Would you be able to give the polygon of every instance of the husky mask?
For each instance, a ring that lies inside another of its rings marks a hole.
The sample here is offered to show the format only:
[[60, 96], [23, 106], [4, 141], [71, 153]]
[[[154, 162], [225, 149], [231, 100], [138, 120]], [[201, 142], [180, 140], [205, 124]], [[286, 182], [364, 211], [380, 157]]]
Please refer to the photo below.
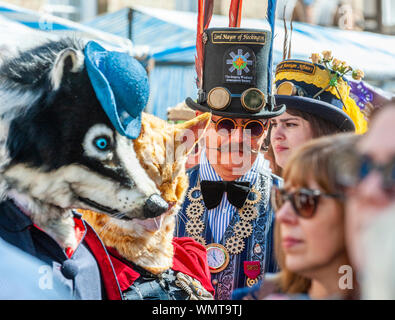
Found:
[[160, 197], [160, 190], [141, 165], [134, 149], [133, 140], [119, 133], [104, 110], [92, 85], [86, 67], [83, 44], [72, 40], [64, 40], [56, 42], [51, 42], [21, 54], [3, 63], [0, 69], [0, 124], [2, 132], [0, 173], [2, 182], [2, 198], [13, 198], [20, 207], [31, 216], [33, 222], [48, 232], [64, 247], [75, 247], [75, 239], [70, 209], [77, 208], [92, 210], [112, 216], [121, 221], [137, 218], [141, 219], [150, 218], [163, 214], [168, 208], [168, 203]]

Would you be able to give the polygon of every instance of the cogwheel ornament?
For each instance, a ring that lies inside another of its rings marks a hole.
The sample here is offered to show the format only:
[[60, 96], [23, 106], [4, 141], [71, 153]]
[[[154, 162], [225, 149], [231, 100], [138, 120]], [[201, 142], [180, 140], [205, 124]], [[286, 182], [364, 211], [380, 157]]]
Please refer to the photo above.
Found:
[[190, 219], [186, 224], [186, 231], [189, 235], [196, 236], [200, 234], [204, 229], [204, 225], [203, 221], [196, 219]]
[[257, 283], [258, 283], [258, 279], [252, 279], [248, 278], [247, 281], [247, 283], [246, 283], [248, 287], [251, 287]]
[[241, 219], [247, 221], [251, 221], [257, 218], [258, 214], [258, 213], [256, 208], [252, 206], [245, 206], [239, 210], [239, 215]]
[[[250, 193], [245, 202], [246, 203], [244, 204], [249, 206], [257, 204], [261, 199], [262, 197], [260, 193], [259, 193], [253, 186], [250, 191]], [[253, 197], [252, 195], [253, 193]], [[252, 198], [254, 199], [251, 199]]]
[[235, 255], [237, 255], [241, 253], [244, 249], [245, 245], [243, 240], [242, 239], [235, 236], [233, 236], [228, 239], [227, 238], [226, 244], [225, 246], [229, 253]]
[[206, 246], [206, 244], [207, 244], [205, 239], [203, 238], [205, 237], [199, 236], [194, 236], [193, 239], [204, 246]]
[[187, 198], [192, 202], [201, 201], [203, 199], [202, 196], [199, 186], [195, 186], [189, 190], [187, 194]]
[[237, 222], [234, 227], [234, 232], [237, 237], [243, 238], [243, 239], [248, 237], [252, 234], [253, 228], [251, 224], [251, 223], [242, 220], [242, 221]]
[[188, 218], [193, 219], [197, 218], [196, 219], [201, 217], [204, 211], [204, 207], [202, 203], [198, 202], [191, 202], [188, 206], [186, 210], [186, 214]]

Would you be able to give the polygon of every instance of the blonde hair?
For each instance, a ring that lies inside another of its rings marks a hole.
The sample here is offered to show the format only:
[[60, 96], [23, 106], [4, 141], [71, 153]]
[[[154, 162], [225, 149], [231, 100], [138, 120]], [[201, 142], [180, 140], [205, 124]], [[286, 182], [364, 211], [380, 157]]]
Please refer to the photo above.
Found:
[[[341, 134], [326, 136], [312, 140], [301, 146], [298, 150], [293, 153], [284, 169], [284, 180], [286, 186], [301, 187], [308, 187], [308, 183], [313, 179], [325, 193], [333, 193], [338, 192], [339, 187], [336, 182], [335, 175], [335, 168], [333, 164], [336, 157], [342, 152], [346, 151], [356, 143], [358, 136], [352, 133], [341, 133]], [[311, 280], [287, 269], [285, 263], [285, 257], [281, 245], [281, 237], [279, 224], [275, 223], [274, 248], [276, 257], [281, 270], [278, 280], [280, 289], [285, 294], [307, 293], [311, 285]], [[338, 201], [341, 210], [344, 211], [344, 207], [342, 203]]]

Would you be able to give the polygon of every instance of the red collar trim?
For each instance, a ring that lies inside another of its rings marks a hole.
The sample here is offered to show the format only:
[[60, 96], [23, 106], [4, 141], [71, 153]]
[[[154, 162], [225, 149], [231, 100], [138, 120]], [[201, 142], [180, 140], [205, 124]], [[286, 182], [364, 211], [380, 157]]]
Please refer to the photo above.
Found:
[[107, 247], [107, 252], [108, 252], [116, 274], [120, 288], [122, 292], [129, 288], [134, 282], [134, 281], [140, 277], [140, 274], [133, 269], [132, 265], [123, 258], [120, 255], [115, 248]]
[[74, 217], [74, 221], [75, 225], [74, 226], [75, 234], [77, 242], [77, 246], [74, 249], [70, 247], [66, 248], [66, 250], [65, 251], [69, 259], [70, 258], [71, 258], [73, 254], [81, 242], [84, 238], [86, 231], [85, 225], [84, 224], [81, 219]]
[[[77, 244], [75, 248], [68, 247], [64, 250], [69, 259], [70, 258], [71, 258], [73, 254], [78, 247], [79, 245], [82, 241], [83, 240], [86, 233], [86, 229], [84, 224], [80, 218], [74, 217], [74, 224], [75, 222], [74, 228]], [[35, 224], [33, 224], [34, 227], [42, 232], [47, 234], [44, 230]]]
[[[111, 256], [109, 255], [100, 239], [92, 228], [89, 224], [85, 222], [77, 216], [78, 217], [74, 217], [75, 225], [75, 229], [76, 237], [78, 242], [77, 247], [84, 240], [86, 244], [93, 254], [100, 269], [101, 276], [104, 286], [106, 293], [107, 299], [112, 300], [122, 300], [122, 296], [120, 288], [114, 270], [113, 266], [110, 259]], [[67, 248], [66, 251], [67, 256], [70, 258], [74, 252], [71, 248]], [[34, 224], [33, 226], [44, 233], [46, 232]]]

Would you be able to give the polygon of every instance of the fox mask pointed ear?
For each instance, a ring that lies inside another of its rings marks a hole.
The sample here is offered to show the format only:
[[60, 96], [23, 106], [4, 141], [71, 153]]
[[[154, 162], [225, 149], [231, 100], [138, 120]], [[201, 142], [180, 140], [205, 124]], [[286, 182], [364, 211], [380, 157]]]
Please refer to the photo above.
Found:
[[194, 147], [204, 135], [210, 123], [211, 119], [211, 113], [203, 113], [195, 118], [180, 124], [176, 125], [175, 141], [176, 153], [176, 158], [186, 156], [192, 151]]
[[72, 48], [66, 48], [59, 53], [55, 61], [52, 69], [50, 73], [50, 80], [54, 91], [58, 90], [61, 84], [63, 78], [66, 73], [71, 72], [75, 73], [81, 71], [84, 65], [84, 55], [80, 52]]

